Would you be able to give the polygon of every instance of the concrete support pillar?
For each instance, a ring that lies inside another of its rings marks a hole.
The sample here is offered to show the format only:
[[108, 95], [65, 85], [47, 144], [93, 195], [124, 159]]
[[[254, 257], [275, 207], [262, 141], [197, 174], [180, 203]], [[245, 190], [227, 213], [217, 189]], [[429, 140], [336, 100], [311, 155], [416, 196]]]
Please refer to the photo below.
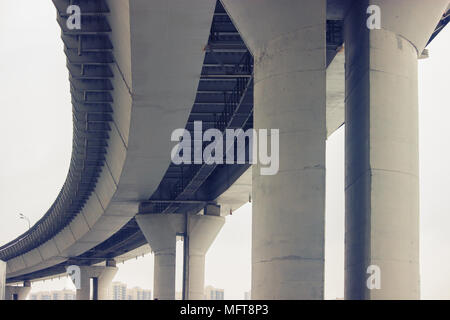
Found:
[[261, 175], [259, 164], [253, 166], [253, 192], [252, 267], [252, 299], [324, 299], [324, 234], [325, 212], [325, 159], [326, 137], [326, 0], [285, 0], [281, 1], [265, 0], [221, 0], [254, 57], [254, 129], [279, 129], [280, 155], [279, 171], [275, 176]]
[[6, 279], [6, 262], [0, 260], [0, 301], [5, 299]]
[[147, 214], [136, 216], [136, 220], [151, 248], [154, 253], [154, 299], [163, 300], [175, 300], [175, 279], [176, 257], [176, 234], [184, 232], [184, 216], [180, 214]]
[[194, 215], [189, 217], [189, 253], [188, 300], [204, 300], [205, 257], [206, 253], [219, 232], [225, 223], [225, 218], [220, 216], [202, 215]]
[[208, 215], [189, 215], [187, 229], [185, 215], [179, 214], [141, 214], [136, 216], [136, 220], [154, 253], [154, 298], [160, 300], [175, 300], [175, 294], [176, 247], [176, 236], [188, 232], [188, 254], [187, 291], [187, 299], [194, 300], [199, 300], [204, 299], [204, 282], [205, 256], [207, 251], [223, 225], [225, 221], [224, 217]]
[[[345, 299], [420, 299], [419, 266], [419, 180], [418, 151], [418, 95], [417, 60], [448, 4], [447, 0], [426, 1], [418, 0], [360, 0], [354, 2], [345, 21], [346, 84], [346, 186]], [[367, 24], [369, 5], [377, 5], [381, 10], [381, 29], [368, 29]]]
[[6, 286], [5, 293], [5, 300], [26, 300], [30, 291], [31, 291], [31, 284], [29, 281], [25, 281], [23, 285], [24, 286]]
[[89, 300], [91, 299], [90, 294], [90, 278], [91, 280], [90, 271], [90, 267], [80, 267], [80, 288], [76, 290], [76, 300]]
[[110, 264], [106, 266], [80, 266], [80, 289], [76, 289], [76, 300], [91, 300], [91, 279], [96, 279], [94, 280], [93, 295], [93, 300], [106, 300], [110, 299], [109, 292], [110, 287], [113, 279], [118, 270], [118, 268]]
[[97, 296], [98, 300], [110, 300], [111, 298], [110, 292], [112, 281], [117, 273], [118, 269], [116, 266], [115, 261], [109, 261], [108, 260], [107, 265], [99, 275], [97, 278]]

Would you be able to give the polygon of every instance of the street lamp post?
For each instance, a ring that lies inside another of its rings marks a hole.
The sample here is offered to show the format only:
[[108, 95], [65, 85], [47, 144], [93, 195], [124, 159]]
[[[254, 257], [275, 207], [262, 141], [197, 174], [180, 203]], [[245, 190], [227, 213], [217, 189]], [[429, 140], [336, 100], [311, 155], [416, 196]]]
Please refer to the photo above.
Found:
[[19, 214], [19, 218], [27, 221], [28, 223], [29, 230], [31, 228], [31, 224], [29, 218], [24, 215], [21, 213]]

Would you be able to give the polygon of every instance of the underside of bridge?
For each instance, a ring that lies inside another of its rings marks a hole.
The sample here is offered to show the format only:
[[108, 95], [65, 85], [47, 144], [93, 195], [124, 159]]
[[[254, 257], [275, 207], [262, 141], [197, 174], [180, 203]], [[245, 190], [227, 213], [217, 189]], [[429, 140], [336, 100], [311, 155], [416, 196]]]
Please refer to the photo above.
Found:
[[[114, 50], [110, 38], [113, 31], [108, 22], [109, 9], [105, 1], [78, 1], [83, 15], [83, 28], [79, 30], [68, 30], [66, 24], [69, 15], [65, 12], [69, 2], [64, 0], [54, 0], [58, 12], [57, 19], [61, 29], [70, 77], [74, 119], [74, 148], [70, 175], [58, 199], [46, 215], [33, 228], [30, 233], [3, 247], [0, 253], [0, 259], [8, 260], [35, 247], [49, 238], [70, 222], [83, 206], [93, 189], [105, 162], [105, 155], [113, 119], [112, 96], [110, 92], [114, 89], [110, 79], [114, 76], [110, 66], [114, 61]], [[202, 121], [203, 129], [215, 128], [220, 130], [241, 128], [245, 130], [253, 127], [253, 58], [221, 3], [217, 1], [212, 22], [200, 79], [195, 100], [186, 127], [193, 135], [194, 121]], [[141, 203], [139, 213], [194, 213], [202, 210], [207, 203], [213, 202], [237, 180], [251, 166], [246, 164], [199, 165], [170, 165], [158, 188], [148, 200]], [[65, 272], [65, 266], [70, 264], [91, 265], [119, 256], [147, 244], [134, 218], [110, 238], [79, 256], [72, 257], [67, 261], [46, 269], [7, 279], [12, 282], [46, 277]], [[327, 61], [329, 65], [342, 46], [342, 20], [327, 20]], [[73, 191], [70, 195], [70, 209], [59, 204], [60, 198], [67, 193], [66, 188], [73, 185]]]
[[[196, 214], [211, 204], [220, 204], [220, 198], [246, 174], [251, 174], [251, 165], [248, 161], [244, 164], [169, 164], [156, 187], [144, 198], [131, 199], [133, 193], [120, 190], [115, 169], [108, 161], [108, 150], [116, 148], [112, 141], [123, 141], [127, 149], [129, 141], [124, 135], [118, 117], [122, 116], [122, 101], [115, 100], [118, 90], [126, 90], [131, 99], [140, 95], [133, 92], [127, 71], [121, 70], [117, 61], [124, 59], [125, 54], [117, 48], [119, 33], [113, 26], [120, 25], [117, 12], [112, 12], [111, 6], [116, 9], [124, 4], [113, 0], [53, 0], [57, 10], [57, 20], [61, 28], [72, 96], [74, 130], [72, 159], [67, 179], [55, 202], [45, 215], [26, 233], [0, 248], [0, 260], [14, 261], [16, 273], [6, 279], [11, 283], [46, 278], [65, 273], [67, 265], [89, 266], [116, 259], [147, 244], [147, 240], [139, 227], [134, 214], [144, 215], [159, 214]], [[252, 129], [254, 125], [255, 68], [266, 60], [252, 26], [248, 27], [248, 21], [257, 20], [259, 26], [264, 16], [252, 15], [246, 22], [239, 14], [235, 14], [233, 1], [216, 1], [207, 42], [203, 49], [203, 64], [200, 71], [193, 105], [183, 107], [190, 109], [185, 127], [194, 137], [194, 122], [201, 121], [204, 129], [214, 128], [223, 132], [227, 129]], [[29, 267], [25, 257], [20, 263], [14, 260], [33, 252], [46, 260], [36, 248], [43, 245], [68, 227], [86, 207], [91, 196], [97, 196], [96, 189], [104, 171], [110, 172], [121, 197], [111, 202], [123, 204], [133, 200], [136, 210], [121, 218], [115, 229], [100, 241], [90, 241], [85, 250], [77, 250], [76, 254], [65, 256], [48, 266], [28, 272], [19, 271]], [[343, 47], [345, 38], [344, 19], [353, 2], [349, 0], [318, 1], [323, 5], [320, 9], [325, 18], [324, 31], [324, 67], [314, 89], [320, 90], [323, 81], [334, 81], [319, 103], [326, 115], [326, 123], [320, 121], [320, 130], [322, 142], [343, 123], [344, 89], [334, 84], [344, 82], [344, 58]], [[66, 23], [69, 16], [65, 9], [71, 4], [80, 5], [84, 26], [79, 30], [69, 30]], [[220, 215], [225, 216], [246, 202], [251, 192], [247, 187], [228, 207], [223, 206]], [[440, 21], [429, 42], [445, 27], [449, 20], [448, 13]], [[166, 52], [172, 56], [181, 56], [184, 49], [175, 44]], [[330, 100], [328, 95], [333, 88], [336, 91]], [[260, 83], [259, 98], [264, 94]], [[117, 83], [123, 83], [123, 88], [118, 88]], [[173, 62], [167, 61], [169, 70]], [[170, 52], [175, 46], [177, 53]], [[146, 172], [138, 173], [145, 176]]]

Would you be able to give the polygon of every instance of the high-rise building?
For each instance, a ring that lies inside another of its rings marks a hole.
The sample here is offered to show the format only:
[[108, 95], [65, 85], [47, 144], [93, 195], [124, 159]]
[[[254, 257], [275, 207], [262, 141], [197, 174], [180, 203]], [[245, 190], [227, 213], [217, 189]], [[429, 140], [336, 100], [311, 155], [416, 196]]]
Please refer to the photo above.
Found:
[[146, 290], [139, 287], [135, 287], [131, 289], [127, 289], [127, 300], [151, 300], [151, 292], [150, 290]]
[[128, 289], [126, 284], [119, 282], [113, 282], [112, 285], [112, 295], [110, 298], [113, 300], [150, 300], [152, 299], [151, 290], [149, 290], [143, 289], [139, 287], [135, 287], [131, 289]]
[[76, 296], [76, 295], [75, 291], [66, 289], [61, 290], [49, 291], [48, 291], [32, 293], [29, 295], [29, 299], [32, 300], [75, 300]]
[[224, 300], [224, 290], [222, 289], [215, 288], [211, 286], [207, 286], [205, 289], [205, 300]]
[[123, 283], [119, 282], [113, 282], [112, 285], [112, 290], [110, 291], [112, 295], [110, 298], [113, 300], [127, 300], [127, 285]]

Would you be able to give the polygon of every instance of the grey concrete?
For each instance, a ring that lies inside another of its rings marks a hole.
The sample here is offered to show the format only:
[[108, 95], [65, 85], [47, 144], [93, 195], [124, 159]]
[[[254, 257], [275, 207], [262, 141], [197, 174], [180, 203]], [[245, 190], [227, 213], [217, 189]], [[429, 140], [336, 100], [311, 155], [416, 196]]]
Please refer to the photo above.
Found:
[[220, 216], [200, 215], [193, 215], [189, 217], [189, 253], [188, 298], [190, 300], [204, 300], [205, 259], [206, 253], [222, 228], [225, 222], [225, 218]]
[[[250, 167], [239, 179], [216, 199], [215, 198], [215, 202], [220, 203], [220, 216], [226, 216], [234, 212], [240, 208], [251, 200], [252, 184], [252, 170]], [[146, 244], [133, 250], [116, 257], [115, 260], [118, 262], [123, 262], [131, 259], [135, 259], [136, 257], [145, 255], [151, 252], [151, 248], [149, 244]]]
[[91, 300], [90, 291], [90, 280], [91, 278], [90, 271], [89, 267], [80, 267], [80, 286], [79, 290], [77, 287], [76, 292], [76, 300]]
[[236, 211], [242, 206], [247, 203], [251, 200], [252, 186], [252, 168], [250, 167], [237, 179], [233, 185], [232, 185], [223, 193], [217, 198], [216, 197], [215, 202], [220, 203], [220, 216], [226, 216]]
[[94, 297], [96, 295], [98, 300], [108, 300], [111, 298], [109, 292], [111, 285], [112, 281], [118, 270], [118, 268], [113, 266], [80, 266], [81, 288], [76, 290], [76, 300], [91, 300], [90, 291], [91, 293], [91, 279], [96, 278], [98, 286], [96, 293], [93, 293]]
[[253, 166], [252, 299], [322, 299], [324, 283], [325, 151], [326, 134], [326, 1], [288, 0], [281, 1], [261, 0], [256, 8], [253, 0], [221, 0], [255, 58], [254, 105], [254, 128], [280, 128], [280, 170], [275, 176], [261, 176], [258, 164]]
[[[420, 299], [419, 256], [419, 177], [418, 154], [418, 81], [417, 59], [423, 51], [425, 45], [448, 4], [447, 0], [426, 1], [418, 0], [400, 0], [394, 1], [381, 0], [377, 1], [355, 1], [345, 21], [346, 83], [346, 190], [345, 299]], [[369, 30], [366, 26], [368, 4], [376, 4], [381, 7], [382, 19], [382, 30]], [[378, 266], [380, 270], [381, 288], [368, 290], [366, 269], [372, 265]]]
[[0, 301], [3, 300], [5, 300], [5, 296], [6, 278], [6, 262], [0, 260]]
[[136, 259], [138, 257], [142, 257], [146, 255], [147, 254], [151, 253], [151, 249], [148, 243], [146, 244], [141, 246], [133, 250], [127, 252], [121, 255], [115, 257], [114, 260], [118, 263], [127, 261], [132, 259]]
[[106, 157], [106, 164], [101, 173], [96, 188], [77, 217], [52, 239], [35, 249], [11, 260], [7, 277], [13, 277], [50, 267], [79, 255], [103, 242], [125, 225], [137, 213], [139, 202], [148, 199], [157, 188], [170, 162], [170, 152], [173, 145], [169, 137], [174, 129], [185, 127], [195, 97], [205, 53], [204, 48], [207, 43], [216, 0], [192, 0], [188, 2], [179, 0], [107, 0], [111, 12], [108, 19], [112, 29], [111, 40], [114, 46], [113, 87], [114, 111]]
[[112, 299], [111, 295], [113, 294], [110, 292], [111, 288], [112, 281], [118, 271], [118, 267], [107, 266], [97, 278], [98, 280], [98, 290], [97, 294], [98, 300], [107, 300]]
[[29, 281], [25, 281], [23, 285], [24, 286], [6, 286], [5, 293], [5, 300], [26, 300], [31, 290], [31, 284]]
[[184, 215], [178, 214], [147, 214], [136, 216], [136, 220], [140, 228], [154, 253], [154, 299], [163, 300], [175, 300], [175, 279], [176, 257], [176, 235], [184, 232]]
[[211, 204], [208, 204], [204, 207], [203, 212], [204, 215], [215, 216], [220, 216], [221, 214], [221, 206], [213, 203], [209, 203]]
[[204, 282], [205, 256], [210, 246], [225, 222], [225, 218], [217, 215], [189, 215], [187, 228], [185, 226], [186, 219], [185, 215], [179, 214], [141, 214], [136, 216], [136, 220], [154, 253], [154, 298], [160, 300], [175, 300], [175, 294], [176, 247], [176, 239], [177, 235], [185, 234], [187, 229], [188, 234], [188, 264], [187, 299], [194, 300], [204, 299]]
[[326, 70], [326, 119], [327, 137], [328, 137], [344, 124], [345, 116], [345, 50], [343, 47], [337, 54]]

